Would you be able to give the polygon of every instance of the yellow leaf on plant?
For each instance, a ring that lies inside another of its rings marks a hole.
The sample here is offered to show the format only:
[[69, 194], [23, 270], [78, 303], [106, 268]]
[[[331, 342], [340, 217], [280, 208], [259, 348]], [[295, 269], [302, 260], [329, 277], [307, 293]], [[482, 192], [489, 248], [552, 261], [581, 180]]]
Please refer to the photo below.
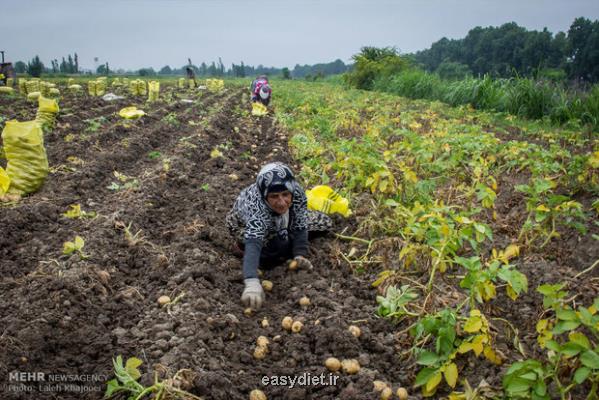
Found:
[[519, 256], [520, 252], [520, 248], [519, 246], [514, 244], [511, 244], [507, 246], [507, 247], [504, 251], [504, 257], [508, 260], [515, 257]]
[[536, 211], [545, 212], [549, 212], [550, 210], [549, 208], [542, 204], [536, 207]]
[[426, 391], [429, 392], [433, 392], [437, 387], [441, 381], [442, 379], [442, 372], [438, 371], [428, 380], [425, 386]]
[[502, 361], [501, 359], [496, 353], [490, 346], [486, 346], [483, 351], [484, 355], [488, 360], [497, 365], [501, 365]]
[[457, 351], [461, 354], [467, 353], [468, 352], [472, 350], [472, 344], [469, 342], [464, 342], [458, 347]]
[[464, 331], [468, 333], [475, 333], [480, 331], [482, 327], [482, 321], [480, 317], [474, 316], [469, 318], [468, 319], [464, 325]]
[[471, 344], [472, 344], [472, 348], [477, 357], [478, 356], [483, 352], [483, 341], [486, 341], [487, 338], [486, 335], [477, 335], [473, 340]]
[[458, 376], [458, 372], [457, 365], [454, 363], [450, 363], [450, 364], [446, 366], [444, 373], [445, 379], [448, 385], [452, 388], [454, 388], [456, 384]]
[[511, 286], [512, 285], [508, 283], [508, 285], [506, 288], [506, 292], [509, 297], [513, 300], [515, 301], [517, 299], [518, 295], [513, 289]]

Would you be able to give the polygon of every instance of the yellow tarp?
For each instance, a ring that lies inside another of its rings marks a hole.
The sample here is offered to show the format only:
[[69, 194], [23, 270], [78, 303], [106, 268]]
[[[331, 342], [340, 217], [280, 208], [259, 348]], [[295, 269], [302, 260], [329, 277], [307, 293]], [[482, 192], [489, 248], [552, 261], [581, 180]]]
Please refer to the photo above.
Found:
[[345, 217], [351, 216], [351, 211], [349, 208], [349, 201], [341, 196], [330, 187], [326, 185], [319, 185], [310, 190], [306, 191], [306, 195], [308, 200], [308, 209], [323, 212], [327, 214], [339, 213]]

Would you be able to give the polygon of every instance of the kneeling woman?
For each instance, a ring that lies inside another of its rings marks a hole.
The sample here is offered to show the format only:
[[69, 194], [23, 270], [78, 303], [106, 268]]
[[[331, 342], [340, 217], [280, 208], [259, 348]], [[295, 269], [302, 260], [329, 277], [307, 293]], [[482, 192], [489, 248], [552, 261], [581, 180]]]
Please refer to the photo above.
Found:
[[289, 167], [282, 163], [271, 163], [264, 166], [259, 173], [255, 183], [241, 191], [226, 219], [230, 232], [237, 241], [237, 246], [243, 250], [243, 271], [245, 287], [241, 298], [243, 305], [259, 310], [264, 300], [264, 293], [257, 273], [258, 265], [272, 265], [292, 258], [297, 261], [299, 268], [312, 269], [312, 264], [306, 257], [308, 253], [308, 231], [326, 231], [332, 228], [332, 220], [325, 214], [307, 209], [307, 200], [304, 190], [298, 183]]

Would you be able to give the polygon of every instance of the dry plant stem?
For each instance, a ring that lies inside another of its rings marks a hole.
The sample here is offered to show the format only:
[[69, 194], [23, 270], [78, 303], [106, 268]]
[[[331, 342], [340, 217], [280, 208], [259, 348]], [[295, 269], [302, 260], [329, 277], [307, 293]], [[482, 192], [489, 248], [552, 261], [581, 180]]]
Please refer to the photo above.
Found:
[[599, 265], [599, 259], [595, 261], [591, 266], [577, 274], [578, 275], [575, 275], [573, 279], [576, 279], [582, 275], [586, 273], [591, 271], [592, 270], [598, 265]]

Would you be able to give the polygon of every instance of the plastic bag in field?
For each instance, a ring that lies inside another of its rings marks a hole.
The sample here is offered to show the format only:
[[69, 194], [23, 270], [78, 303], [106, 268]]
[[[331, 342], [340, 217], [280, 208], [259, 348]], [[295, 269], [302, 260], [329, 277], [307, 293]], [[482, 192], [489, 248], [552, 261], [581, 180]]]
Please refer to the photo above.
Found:
[[146, 113], [142, 110], [137, 109], [134, 105], [130, 107], [126, 107], [120, 110], [119, 112], [119, 116], [126, 119], [134, 119], [139, 118], [144, 115]]
[[149, 92], [148, 101], [155, 101], [159, 99], [160, 83], [157, 81], [153, 81], [149, 82]]
[[9, 94], [10, 94], [14, 93], [14, 89], [12, 87], [8, 86], [0, 86], [0, 93]]
[[255, 103], [252, 103], [252, 115], [257, 116], [262, 116], [267, 115], [268, 111], [266, 106], [265, 106], [261, 103], [257, 102], [253, 102]]
[[101, 97], [105, 101], [111, 101], [123, 99], [125, 97], [117, 95], [113, 93], [108, 93]]
[[7, 121], [2, 133], [5, 155], [8, 162], [6, 172], [10, 179], [9, 193], [24, 194], [30, 193], [36, 191], [43, 183], [48, 173], [48, 162], [43, 140], [43, 133], [39, 124], [35, 121], [20, 122], [14, 120]]
[[8, 192], [8, 191], [10, 184], [10, 178], [6, 172], [1, 166], [0, 169], [0, 196], [1, 196]]
[[326, 214], [338, 213], [346, 217], [350, 216], [352, 212], [349, 208], [349, 201], [341, 196], [330, 187], [326, 185], [319, 185], [310, 190], [306, 191], [306, 194], [308, 202], [308, 209], [323, 212]]
[[40, 96], [38, 100], [38, 108], [35, 120], [39, 123], [45, 133], [54, 129], [57, 114], [59, 111], [59, 107], [57, 102], [55, 99], [51, 99]]

